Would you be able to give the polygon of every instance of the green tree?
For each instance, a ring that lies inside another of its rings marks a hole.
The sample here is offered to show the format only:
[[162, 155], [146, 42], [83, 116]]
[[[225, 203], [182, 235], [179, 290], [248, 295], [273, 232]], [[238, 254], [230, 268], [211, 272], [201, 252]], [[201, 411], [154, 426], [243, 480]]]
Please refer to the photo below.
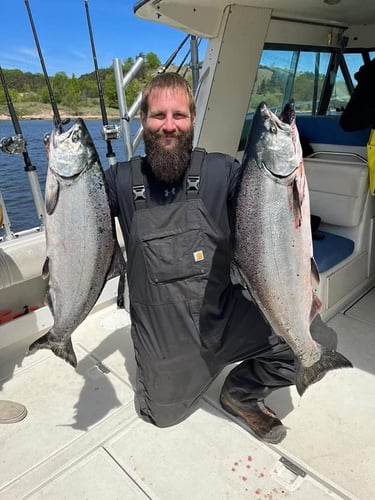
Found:
[[53, 91], [55, 100], [58, 103], [64, 102], [66, 97], [67, 91], [69, 84], [69, 79], [65, 72], [59, 72], [55, 74], [55, 76], [51, 78], [52, 86]]
[[146, 61], [146, 66], [148, 70], [154, 70], [158, 69], [161, 65], [160, 59], [158, 57], [155, 52], [149, 52], [145, 57]]
[[106, 105], [113, 108], [117, 108], [118, 106], [117, 95], [115, 79], [113, 72], [106, 74], [105, 80], [103, 85], [104, 89], [104, 94]]
[[64, 90], [64, 95], [62, 101], [63, 104], [71, 107], [76, 111], [78, 111], [79, 106], [82, 101], [82, 85], [79, 79], [78, 79], [73, 75], [71, 79], [67, 83], [66, 87]]

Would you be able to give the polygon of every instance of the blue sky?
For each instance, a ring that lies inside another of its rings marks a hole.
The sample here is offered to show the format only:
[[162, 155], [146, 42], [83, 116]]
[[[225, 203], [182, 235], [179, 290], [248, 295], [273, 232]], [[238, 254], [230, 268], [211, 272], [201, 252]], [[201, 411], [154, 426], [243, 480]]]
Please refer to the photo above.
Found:
[[[90, 0], [88, 2], [98, 64], [99, 68], [111, 66], [114, 58], [124, 60], [130, 57], [135, 58], [140, 53], [155, 52], [163, 64], [185, 37], [185, 33], [160, 24], [139, 19], [133, 13], [134, 0]], [[77, 76], [94, 71], [84, 0], [29, 0], [29, 4], [44, 60], [49, 75], [53, 76], [56, 72], [63, 71], [69, 76], [73, 74]], [[24, 0], [0, 0], [1, 12], [0, 51], [0, 66], [5, 69], [18, 69], [34, 73], [42, 71], [35, 44], [26, 6]], [[189, 47], [188, 42], [181, 51], [177, 63], [184, 57]]]

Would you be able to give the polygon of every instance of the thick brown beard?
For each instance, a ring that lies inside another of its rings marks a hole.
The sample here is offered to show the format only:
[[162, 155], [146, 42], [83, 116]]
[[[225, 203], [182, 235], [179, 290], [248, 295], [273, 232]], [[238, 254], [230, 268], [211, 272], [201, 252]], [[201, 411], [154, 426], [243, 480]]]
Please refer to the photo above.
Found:
[[160, 134], [157, 132], [152, 132], [148, 130], [144, 129], [144, 138], [145, 150], [148, 162], [156, 178], [166, 183], [171, 184], [179, 181], [187, 169], [190, 161], [193, 139], [193, 126], [188, 131], [179, 133], [176, 137], [176, 146], [171, 150], [167, 150], [160, 142]]

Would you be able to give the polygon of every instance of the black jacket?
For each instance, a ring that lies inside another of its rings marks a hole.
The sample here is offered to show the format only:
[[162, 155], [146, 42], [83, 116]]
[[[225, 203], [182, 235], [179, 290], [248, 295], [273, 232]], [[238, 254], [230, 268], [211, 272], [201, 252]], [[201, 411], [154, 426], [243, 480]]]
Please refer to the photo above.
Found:
[[340, 118], [340, 124], [343, 130], [349, 132], [365, 129], [369, 127], [374, 127], [375, 121], [375, 58], [369, 63], [362, 66], [354, 76], [358, 83], [347, 105]]

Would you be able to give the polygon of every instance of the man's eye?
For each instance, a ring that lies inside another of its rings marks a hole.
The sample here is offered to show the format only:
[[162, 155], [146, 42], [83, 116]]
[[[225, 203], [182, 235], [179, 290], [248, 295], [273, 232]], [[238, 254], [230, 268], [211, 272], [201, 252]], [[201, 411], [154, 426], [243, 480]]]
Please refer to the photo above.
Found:
[[187, 117], [187, 115], [182, 113], [175, 113], [173, 116], [174, 119], [177, 120], [186, 119]]

